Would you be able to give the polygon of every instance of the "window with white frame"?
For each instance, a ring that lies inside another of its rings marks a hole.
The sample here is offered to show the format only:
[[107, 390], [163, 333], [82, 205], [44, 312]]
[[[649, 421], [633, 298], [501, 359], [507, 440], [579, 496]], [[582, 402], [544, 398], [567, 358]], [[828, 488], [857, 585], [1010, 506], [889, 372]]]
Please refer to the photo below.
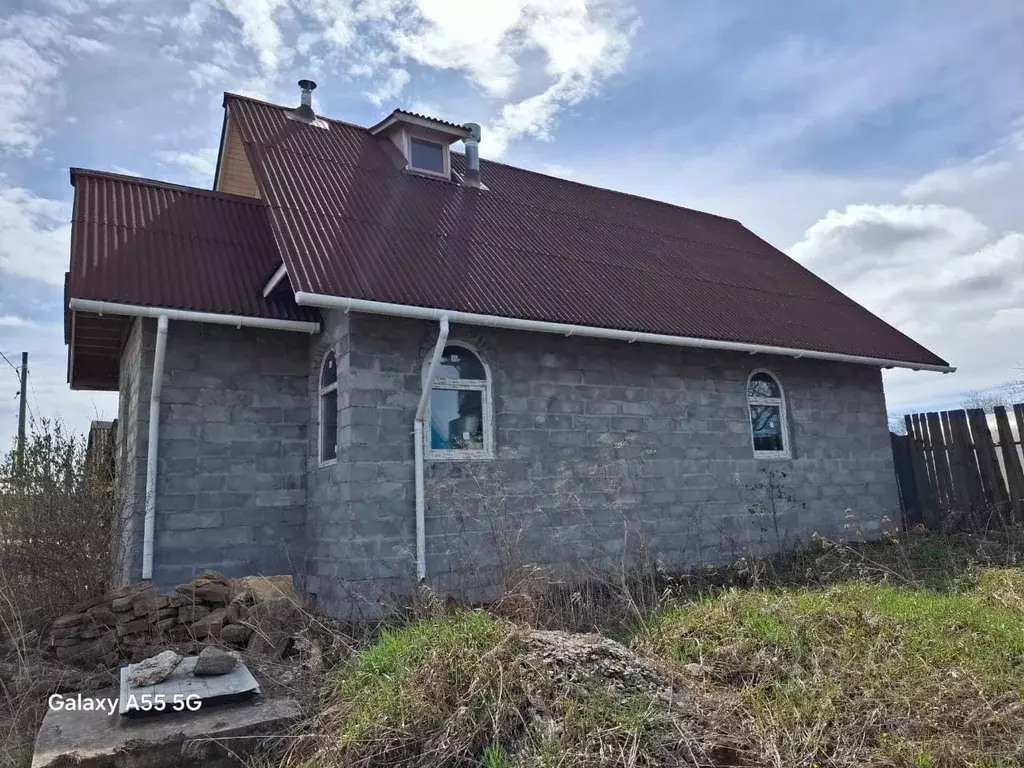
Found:
[[409, 143], [409, 162], [411, 168], [435, 174], [444, 175], [445, 171], [445, 156], [446, 146], [440, 143], [410, 136]]
[[[493, 443], [490, 378], [486, 365], [475, 351], [460, 343], [451, 343], [445, 347], [434, 378], [428, 402], [428, 429], [425, 436], [427, 457], [436, 459], [487, 458], [493, 456]], [[429, 367], [429, 359], [424, 366]]]
[[788, 431], [785, 402], [781, 386], [776, 378], [769, 371], [754, 371], [748, 380], [747, 389], [747, 398], [755, 458], [784, 458], [789, 456]]
[[324, 356], [319, 377], [319, 461], [321, 466], [335, 462], [337, 458], [338, 412], [338, 387], [336, 361], [335, 355], [332, 350]]

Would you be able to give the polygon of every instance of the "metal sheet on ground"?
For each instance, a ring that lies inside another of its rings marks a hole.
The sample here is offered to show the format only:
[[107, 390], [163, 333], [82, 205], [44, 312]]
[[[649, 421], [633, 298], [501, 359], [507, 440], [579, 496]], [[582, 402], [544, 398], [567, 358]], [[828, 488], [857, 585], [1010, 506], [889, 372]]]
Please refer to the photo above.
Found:
[[160, 713], [152, 709], [152, 704], [162, 699], [167, 709], [171, 709], [175, 702], [195, 701], [197, 695], [202, 702], [203, 706], [251, 697], [260, 693], [259, 684], [245, 665], [239, 662], [232, 671], [224, 675], [210, 676], [195, 676], [193, 673], [198, 657], [185, 657], [167, 679], [157, 685], [136, 687], [129, 684], [129, 676], [136, 665], [131, 664], [122, 668], [120, 674], [119, 713], [124, 716], [156, 715]]

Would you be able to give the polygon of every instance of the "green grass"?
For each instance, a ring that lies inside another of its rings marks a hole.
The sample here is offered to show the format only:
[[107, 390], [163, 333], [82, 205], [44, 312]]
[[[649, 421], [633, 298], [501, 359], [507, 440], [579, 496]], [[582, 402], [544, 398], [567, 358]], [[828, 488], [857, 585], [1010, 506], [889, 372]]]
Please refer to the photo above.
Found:
[[851, 581], [831, 587], [733, 591], [656, 615], [648, 634], [655, 650], [680, 664], [703, 664], [709, 690], [738, 694], [751, 715], [758, 736], [779, 765], [888, 765], [918, 768], [1024, 766], [1024, 573], [1009, 569], [980, 571], [972, 587], [953, 592], [938, 592]]
[[315, 729], [334, 735], [298, 764], [311, 768], [330, 765], [480, 765], [486, 751], [489, 766], [501, 766], [504, 756], [499, 747], [508, 732], [520, 726], [519, 715], [525, 701], [524, 678], [520, 656], [521, 635], [514, 627], [480, 612], [464, 611], [448, 617], [434, 618], [384, 632], [376, 642], [366, 647], [338, 671], [328, 687], [327, 702]]

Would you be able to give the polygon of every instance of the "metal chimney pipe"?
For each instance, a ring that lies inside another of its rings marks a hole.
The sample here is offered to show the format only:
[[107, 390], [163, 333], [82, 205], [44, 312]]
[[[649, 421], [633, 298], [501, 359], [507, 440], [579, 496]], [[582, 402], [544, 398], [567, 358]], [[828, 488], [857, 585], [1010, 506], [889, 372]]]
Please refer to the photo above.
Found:
[[316, 82], [306, 79], [298, 81], [301, 92], [301, 105], [296, 109], [296, 113], [302, 117], [309, 120], [314, 120], [316, 116], [312, 108], [312, 92], [317, 86]]
[[462, 126], [470, 132], [470, 136], [464, 140], [466, 161], [465, 183], [474, 186], [481, 186], [479, 159], [479, 143], [481, 139], [481, 128], [479, 124], [473, 123], [467, 123]]

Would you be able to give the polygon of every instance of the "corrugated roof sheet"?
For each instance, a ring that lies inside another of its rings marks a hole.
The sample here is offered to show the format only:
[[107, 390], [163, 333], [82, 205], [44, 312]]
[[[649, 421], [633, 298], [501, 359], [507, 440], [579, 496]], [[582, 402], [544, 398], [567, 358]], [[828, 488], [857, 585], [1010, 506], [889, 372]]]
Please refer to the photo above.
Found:
[[[881, 320], [734, 220], [539, 174], [494, 162], [480, 161], [486, 191], [406, 173], [396, 166], [390, 142], [371, 136], [366, 129], [332, 120], [328, 131], [284, 118], [284, 108], [229, 94], [225, 105], [238, 125], [270, 215], [271, 226], [294, 290], [510, 317], [822, 351], [940, 366], [946, 362]], [[464, 171], [464, 157], [452, 154], [455, 171]]]
[[262, 287], [281, 262], [264, 205], [258, 200], [127, 176], [72, 168], [72, 182], [75, 186], [70, 269], [66, 282], [66, 297], [186, 310], [290, 320], [317, 320], [315, 311], [297, 306], [288, 295], [263, 299]]

